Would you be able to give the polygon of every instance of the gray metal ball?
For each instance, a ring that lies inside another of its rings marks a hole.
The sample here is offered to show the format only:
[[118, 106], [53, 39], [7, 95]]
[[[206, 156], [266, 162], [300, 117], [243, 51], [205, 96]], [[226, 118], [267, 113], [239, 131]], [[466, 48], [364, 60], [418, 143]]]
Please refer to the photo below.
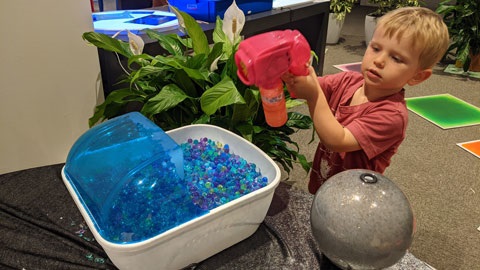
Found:
[[320, 188], [315, 195], [311, 210], [311, 224], [312, 232], [323, 254], [342, 269], [364, 270], [369, 269], [381, 269], [394, 265], [403, 257], [412, 243], [415, 224], [413, 213], [410, 205], [405, 195], [392, 181], [380, 174], [369, 170], [359, 170], [348, 170], [335, 175], [326, 181]]

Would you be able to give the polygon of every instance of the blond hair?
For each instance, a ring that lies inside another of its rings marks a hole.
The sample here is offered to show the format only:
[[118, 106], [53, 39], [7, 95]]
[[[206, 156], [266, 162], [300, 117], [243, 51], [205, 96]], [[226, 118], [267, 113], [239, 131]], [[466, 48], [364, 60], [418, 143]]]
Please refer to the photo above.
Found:
[[399, 40], [403, 38], [411, 38], [413, 43], [412, 45], [421, 49], [419, 62], [422, 69], [430, 68], [440, 61], [447, 50], [449, 45], [449, 37], [448, 30], [441, 16], [428, 8], [418, 7], [403, 7], [389, 12], [380, 18], [377, 24], [377, 29], [380, 28], [384, 31], [384, 34], [390, 38], [396, 37]]

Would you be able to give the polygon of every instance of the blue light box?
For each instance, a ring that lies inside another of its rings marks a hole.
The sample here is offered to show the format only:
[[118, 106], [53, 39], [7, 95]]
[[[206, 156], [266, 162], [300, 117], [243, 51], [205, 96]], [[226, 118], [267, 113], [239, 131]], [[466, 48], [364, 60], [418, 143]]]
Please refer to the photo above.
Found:
[[[95, 33], [97, 32], [109, 35], [113, 35], [122, 30], [128, 30], [135, 34], [139, 34], [143, 29], [164, 30], [168, 30], [176, 28], [178, 25], [178, 21], [175, 15], [172, 13], [164, 11], [146, 10], [124, 10], [120, 11], [112, 11], [93, 13], [92, 16]], [[126, 32], [121, 34], [126, 34]]]

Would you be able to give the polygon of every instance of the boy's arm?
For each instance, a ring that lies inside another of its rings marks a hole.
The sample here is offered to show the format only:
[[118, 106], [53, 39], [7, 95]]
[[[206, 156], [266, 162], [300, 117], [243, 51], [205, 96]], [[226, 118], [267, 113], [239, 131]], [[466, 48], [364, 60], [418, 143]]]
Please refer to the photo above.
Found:
[[282, 77], [286, 84], [288, 90], [292, 92], [298, 98], [305, 99], [307, 102], [312, 120], [316, 131], [322, 143], [329, 149], [336, 152], [349, 152], [362, 149], [361, 148], [358, 142], [350, 131], [339, 123], [330, 110], [329, 105], [318, 81], [318, 79], [314, 69], [311, 66], [309, 69], [310, 73], [306, 76], [295, 76], [291, 74], [287, 74]]

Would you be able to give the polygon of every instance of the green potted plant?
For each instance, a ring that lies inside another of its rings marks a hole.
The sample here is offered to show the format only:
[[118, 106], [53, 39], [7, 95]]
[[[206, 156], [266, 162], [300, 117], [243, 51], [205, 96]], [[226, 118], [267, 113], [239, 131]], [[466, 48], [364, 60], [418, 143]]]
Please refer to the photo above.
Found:
[[441, 2], [436, 10], [437, 13], [443, 16], [443, 19], [448, 28], [451, 40], [451, 44], [448, 49], [447, 53], [453, 52], [456, 58], [458, 67], [462, 67], [465, 72], [468, 71], [480, 72], [480, 4], [478, 0], [459, 0], [455, 1], [447, 0]]
[[376, 7], [376, 8], [373, 12], [366, 15], [365, 22], [365, 42], [367, 46], [374, 35], [373, 34], [376, 24], [377, 19], [385, 14], [390, 11], [398, 8], [410, 6], [420, 6], [419, 0], [368, 0], [368, 4], [369, 3]]
[[326, 44], [334, 44], [338, 43], [340, 35], [346, 15], [352, 11], [352, 9], [356, 2], [356, 0], [331, 0], [329, 8], [329, 21], [327, 31], [327, 37]]
[[[149, 38], [156, 40], [167, 53], [163, 55], [150, 55], [142, 52], [144, 40], [128, 31], [129, 43], [97, 32], [87, 32], [83, 34], [83, 39], [101, 49], [112, 52], [128, 59], [128, 65], [124, 67], [125, 77], [121, 82], [127, 82], [129, 87], [111, 92], [106, 98], [104, 102], [96, 107], [94, 114], [89, 120], [90, 126], [126, 112], [132, 103], [136, 104], [137, 109], [166, 131], [182, 126], [199, 123], [205, 123], [219, 126], [242, 136], [256, 145], [281, 165], [288, 174], [293, 167], [293, 163], [298, 162], [307, 172], [310, 168], [310, 163], [299, 151], [298, 144], [289, 137], [299, 129], [310, 129], [312, 125], [311, 117], [295, 112], [288, 112], [288, 122], [283, 127], [273, 128], [266, 124], [258, 88], [254, 86], [248, 86], [242, 83], [237, 76], [234, 55], [242, 38], [240, 34], [245, 21], [244, 13], [234, 3], [225, 13], [223, 21], [217, 16], [213, 37], [213, 45], [209, 43], [203, 30], [195, 19], [174, 7], [170, 7], [177, 17], [180, 29], [185, 31], [185, 37], [174, 34], [163, 34], [150, 29], [145, 31]], [[304, 103], [290, 98], [286, 90], [288, 109]]]

